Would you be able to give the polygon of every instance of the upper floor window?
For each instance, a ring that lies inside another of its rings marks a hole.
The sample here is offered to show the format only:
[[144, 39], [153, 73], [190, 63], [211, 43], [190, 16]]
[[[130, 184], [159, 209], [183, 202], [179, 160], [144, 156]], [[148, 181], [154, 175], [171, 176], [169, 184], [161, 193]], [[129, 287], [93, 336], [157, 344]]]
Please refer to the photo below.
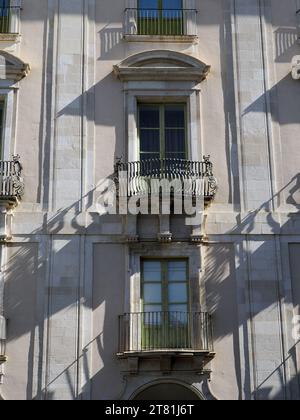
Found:
[[142, 266], [143, 274], [142, 297], [143, 306], [142, 345], [143, 348], [187, 348], [191, 346], [190, 339], [189, 319], [188, 315], [189, 309], [188, 264], [186, 260], [144, 260]]
[[2, 159], [3, 155], [3, 137], [4, 127], [5, 109], [5, 100], [4, 100], [0, 98], [0, 159]]
[[10, 30], [10, 23], [11, 9], [10, 0], [0, 0], [0, 33], [8, 33]]
[[140, 151], [140, 161], [152, 159], [158, 160], [187, 159], [186, 134], [186, 108], [185, 104], [139, 104], [139, 129]]
[[158, 36], [162, 38], [171, 36], [175, 38], [186, 36], [196, 37], [196, 9], [186, 8], [185, 3], [181, 0], [137, 0], [136, 4], [136, 8], [127, 8], [125, 14], [125, 36], [129, 35], [148, 36]]
[[184, 35], [184, 20], [183, 15], [182, 0], [139, 0], [138, 15], [138, 35]]
[[[17, 37], [19, 33], [20, 17], [21, 4], [20, 0], [0, 0], [0, 36], [1, 34], [0, 40], [9, 41], [16, 41]], [[16, 39], [13, 38], [15, 35]]]

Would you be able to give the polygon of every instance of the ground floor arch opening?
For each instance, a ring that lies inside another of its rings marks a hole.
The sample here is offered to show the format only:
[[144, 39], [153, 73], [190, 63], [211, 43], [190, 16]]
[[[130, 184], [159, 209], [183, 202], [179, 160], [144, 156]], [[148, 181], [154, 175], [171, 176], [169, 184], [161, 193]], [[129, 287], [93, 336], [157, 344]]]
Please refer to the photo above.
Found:
[[177, 383], [171, 383], [168, 382], [164, 383], [160, 383], [152, 384], [136, 392], [132, 399], [134, 400], [151, 401], [162, 401], [166, 400], [179, 401], [187, 401], [202, 400], [201, 396], [191, 387]]

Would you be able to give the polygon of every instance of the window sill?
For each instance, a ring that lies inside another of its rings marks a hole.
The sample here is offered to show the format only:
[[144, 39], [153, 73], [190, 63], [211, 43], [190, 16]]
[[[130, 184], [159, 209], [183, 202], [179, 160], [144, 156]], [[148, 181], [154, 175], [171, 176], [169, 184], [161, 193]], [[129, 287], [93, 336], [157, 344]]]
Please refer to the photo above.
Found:
[[196, 35], [176, 35], [172, 36], [154, 35], [126, 35], [125, 34], [124, 39], [129, 42], [140, 42], [173, 43], [183, 43], [196, 44], [198, 41], [198, 36]]
[[7, 42], [18, 43], [20, 40], [20, 34], [18, 33], [0, 33], [0, 42]]

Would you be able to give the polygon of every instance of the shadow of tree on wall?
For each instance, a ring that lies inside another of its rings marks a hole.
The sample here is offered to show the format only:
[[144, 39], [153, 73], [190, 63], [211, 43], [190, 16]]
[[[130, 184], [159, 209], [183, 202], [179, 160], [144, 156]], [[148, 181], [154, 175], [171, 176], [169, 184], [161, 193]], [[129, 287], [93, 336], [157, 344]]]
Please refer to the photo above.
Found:
[[[36, 289], [37, 279], [43, 277], [45, 272], [49, 270], [49, 260], [37, 260], [32, 249], [24, 244], [12, 256], [8, 262], [6, 272], [7, 280], [6, 287], [12, 288], [15, 292], [11, 294], [6, 288], [6, 294], [10, 298], [5, 303], [6, 312], [15, 325], [9, 325], [9, 340], [13, 341], [31, 331], [27, 364], [28, 368], [27, 399], [59, 399], [59, 389], [53, 392], [51, 387], [61, 380], [68, 386], [72, 399], [81, 399], [88, 393], [93, 381], [99, 384], [109, 372], [109, 366], [113, 361], [117, 352], [118, 321], [110, 307], [111, 297], [101, 296], [101, 300], [96, 299], [92, 306], [93, 310], [107, 302], [102, 331], [88, 344], [81, 349], [73, 361], [49, 376], [46, 389], [43, 387], [45, 339], [44, 335], [45, 321], [69, 307], [77, 307], [84, 294], [78, 296], [76, 292], [58, 301], [55, 306], [55, 314], [50, 307], [47, 317], [36, 324], [36, 316], [33, 304], [24, 299], [24, 287]], [[232, 300], [231, 292], [237, 290], [237, 297], [246, 303], [249, 298], [247, 290], [241, 290], [235, 279], [235, 267], [228, 251], [212, 244], [211, 249], [212, 260], [206, 265], [205, 279], [214, 279], [207, 293], [207, 303], [213, 316], [215, 339], [216, 344], [225, 337], [232, 337], [236, 373], [240, 391], [243, 389], [248, 398], [265, 399], [287, 399], [287, 395], [296, 396], [299, 391], [299, 374], [295, 375], [288, 385], [285, 380], [285, 371], [289, 362], [295, 366], [295, 372], [300, 371], [297, 362], [297, 351], [299, 343], [288, 349], [284, 362], [271, 372], [267, 373], [265, 379], [257, 383], [254, 396], [251, 390], [251, 377], [253, 369], [249, 349], [251, 348], [249, 322], [278, 303], [282, 298], [279, 294], [280, 285], [278, 280], [268, 278], [260, 283], [265, 289], [259, 291], [253, 290], [253, 281], [248, 279], [244, 284], [248, 286], [252, 281], [252, 293], [260, 293], [268, 299], [258, 299], [259, 305], [247, 314], [241, 325], [235, 307], [228, 309], [228, 301]], [[66, 223], [70, 223], [70, 213], [79, 208], [76, 202], [73, 209], [69, 207], [50, 220], [45, 219], [43, 229], [33, 232], [36, 238], [47, 230], [55, 235], [59, 235]], [[251, 236], [257, 218], [270, 203], [265, 203], [256, 211], [251, 213], [243, 220], [237, 220], [237, 226], [231, 233], [243, 232], [249, 240], [256, 240]], [[89, 354], [93, 345], [104, 366], [91, 378], [89, 362]], [[267, 242], [260, 245], [256, 251], [247, 251], [243, 258], [254, 261], [271, 252]], [[36, 395], [33, 391], [34, 356], [34, 348], [37, 342], [39, 347], [38, 376], [38, 390]], [[273, 234], [278, 234], [284, 227], [279, 224], [270, 213], [267, 220]], [[292, 194], [297, 193], [300, 187], [300, 173], [286, 187]], [[78, 213], [71, 220], [74, 233], [84, 234], [86, 228], [77, 221]], [[34, 274], [34, 284], [21, 284], [24, 277], [24, 267]], [[73, 381], [79, 369], [83, 371], [81, 375], [83, 388]], [[241, 368], [240, 363], [241, 355], [245, 363], [244, 379], [240, 376]], [[268, 384], [274, 381], [282, 386], [281, 393]], [[66, 284], [57, 283], [57, 291], [62, 294]], [[107, 340], [111, 340], [115, 343], [107, 347], [115, 349], [112, 354], [106, 347]], [[245, 270], [245, 262], [239, 261], [238, 270]], [[43, 301], [46, 306], [49, 296], [47, 287]], [[29, 310], [29, 315], [25, 322], [18, 322]], [[242, 329], [244, 344], [240, 346], [240, 329]], [[94, 225], [98, 225], [100, 219], [96, 218]], [[62, 248], [60, 252], [64, 254], [67, 249]], [[224, 312], [228, 322], [224, 323]], [[298, 213], [289, 215], [300, 217]], [[120, 305], [119, 312], [124, 312]], [[291, 194], [290, 202], [294, 202]], [[218, 265], [212, 262], [218, 260]], [[80, 288], [78, 277], [78, 288]]]
[[[107, 386], [104, 382], [107, 376], [109, 364], [114, 361], [117, 350], [117, 323], [109, 296], [104, 295], [92, 302], [85, 302], [87, 308], [93, 310], [106, 302], [105, 315], [102, 329], [91, 342], [83, 347], [78, 346], [78, 353], [70, 363], [58, 364], [56, 373], [51, 373], [45, 380], [44, 375], [46, 338], [45, 337], [45, 325], [53, 317], [69, 307], [77, 310], [85, 292], [81, 288], [78, 274], [76, 290], [80, 290], [80, 295], [73, 289], [67, 300], [63, 298], [57, 301], [55, 309], [50, 307], [49, 298], [49, 287], [47, 283], [44, 291], [45, 319], [37, 319], [33, 302], [24, 299], [24, 291], [27, 287], [31, 288], [34, 302], [37, 281], [45, 276], [51, 264], [49, 259], [36, 258], [30, 249], [24, 245], [13, 254], [7, 265], [6, 272], [7, 279], [6, 294], [10, 298], [5, 303], [6, 312], [14, 325], [8, 325], [9, 342], [30, 334], [29, 350], [27, 356], [27, 399], [55, 399], [59, 397], [59, 386], [57, 392], [52, 390], [62, 380], [63, 386], [68, 388], [71, 399], [80, 399], [90, 392], [91, 382], [102, 383], [103, 388]], [[283, 363], [267, 374], [264, 379], [256, 383], [255, 395], [252, 395], [251, 377], [253, 369], [249, 355], [251, 331], [249, 327], [252, 319], [275, 305], [282, 299], [279, 282], [266, 280], [265, 289], [267, 300], [262, 300], [257, 308], [252, 308], [239, 325], [236, 308], [231, 308], [228, 323], [224, 324], [221, 318], [228, 314], [228, 303], [229, 295], [235, 281], [235, 267], [227, 251], [214, 248], [214, 258], [222, 262], [217, 265], [210, 264], [205, 275], [214, 279], [214, 288], [208, 292], [208, 300], [215, 324], [215, 339], [216, 343], [226, 337], [233, 337], [235, 366], [237, 372], [241, 371], [240, 361], [242, 356], [245, 364], [244, 379], [237, 373], [237, 383], [248, 398], [267, 399], [287, 399], [287, 389], [295, 389], [290, 394], [299, 397], [299, 374], [295, 375], [291, 382], [287, 383], [284, 371], [288, 362], [292, 364], [299, 373], [299, 368], [297, 360], [298, 343], [288, 349]], [[93, 232], [93, 228], [100, 233], [99, 225], [103, 219], [93, 214], [88, 225], [82, 223], [80, 212], [83, 204], [79, 201], [59, 211], [57, 215], [49, 217], [46, 213], [42, 228], [31, 233], [38, 239], [44, 234], [60, 235], [65, 225], [72, 224], [72, 234], [82, 235]], [[55, 119], [67, 115], [81, 116], [83, 109], [83, 104], [96, 102], [96, 106], [108, 95], [117, 95], [122, 88], [118, 86], [115, 92], [111, 92], [111, 74], [57, 113]], [[255, 224], [261, 213], [266, 211], [268, 226], [274, 235], [285, 229], [269, 210], [271, 202], [266, 202], [243, 219], [238, 219], [236, 228], [227, 233], [235, 234], [244, 233], [246, 239], [252, 239]], [[114, 158], [125, 154], [125, 137], [123, 125], [115, 122], [114, 110], [109, 107], [101, 110], [96, 119], [94, 111], [89, 111], [84, 116], [96, 126], [114, 127], [116, 141]], [[118, 55], [120, 44], [120, 34], [113, 29], [106, 28], [100, 35], [102, 48], [101, 55], [104, 60]], [[277, 59], [280, 63], [288, 59], [294, 48], [294, 34], [282, 29], [277, 34]], [[294, 197], [299, 191], [300, 174], [299, 174], [273, 198], [272, 202], [278, 201], [280, 192], [287, 191], [287, 203], [296, 206], [299, 201]], [[231, 103], [226, 110], [226, 144], [231, 134], [236, 130], [236, 116]], [[299, 123], [299, 108], [295, 107], [292, 112], [279, 118], [275, 111], [272, 115], [274, 120], [284, 124]], [[89, 353], [94, 345], [103, 365], [92, 379]], [[43, 156], [49, 161], [40, 177], [47, 193], [50, 166], [49, 143], [46, 142]], [[254, 260], [270, 251], [264, 243], [255, 251], [245, 252], [244, 257], [246, 261]], [[266, 97], [257, 99], [245, 112], [263, 112]], [[289, 75], [271, 90], [283, 90], [292, 88]], [[230, 202], [236, 203], [240, 202], [236, 181], [230, 193]], [[240, 290], [236, 283], [237, 297], [247, 304], [249, 290]], [[23, 283], [25, 269], [34, 274], [33, 282], [29, 285]], [[227, 162], [233, 162], [237, 159], [235, 150], [227, 150]], [[88, 203], [86, 211], [94, 201], [94, 191], [90, 190], [85, 198]], [[282, 389], [278, 392], [269, 385], [275, 376]], [[38, 364], [37, 383], [37, 392], [33, 388], [33, 379]], [[245, 354], [241, 355], [240, 338], [241, 329]], [[239, 270], [245, 271], [245, 261], [239, 261]], [[38, 359], [36, 362], [34, 350], [38, 344], [39, 351]], [[57, 282], [59, 288], [66, 291], [66, 284]], [[29, 316], [21, 323], [17, 322], [29, 311]], [[229, 81], [223, 78], [223, 89], [225, 90]], [[108, 350], [105, 344], [109, 338], [112, 344]], [[62, 248], [59, 252], [62, 256], [69, 250]], [[11, 287], [16, 292], [8, 293], [7, 287]], [[222, 36], [225, 44], [230, 41]], [[299, 215], [290, 214], [290, 219]], [[249, 278], [244, 283], [249, 287]], [[267, 291], [270, 284], [274, 287]], [[223, 66], [229, 65], [224, 60]], [[52, 258], [61, 257], [53, 254]], [[99, 395], [105, 391], [99, 390]], [[124, 310], [120, 307], [120, 314]], [[88, 106], [88, 110], [94, 107]]]

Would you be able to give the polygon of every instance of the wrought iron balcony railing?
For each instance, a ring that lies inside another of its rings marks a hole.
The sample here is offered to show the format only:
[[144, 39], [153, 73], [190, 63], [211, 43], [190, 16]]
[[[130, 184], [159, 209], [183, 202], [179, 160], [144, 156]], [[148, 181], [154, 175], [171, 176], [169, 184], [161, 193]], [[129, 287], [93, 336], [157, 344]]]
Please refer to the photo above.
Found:
[[12, 29], [12, 22], [16, 21], [19, 15], [21, 8], [20, 6], [6, 6], [4, 7], [0, 7], [0, 34], [8, 34], [16, 31]]
[[213, 174], [213, 165], [210, 160], [210, 156], [206, 156], [203, 161], [192, 161], [180, 159], [151, 159], [140, 161], [125, 163], [118, 161], [116, 165], [116, 170], [117, 180], [119, 184], [119, 192], [123, 197], [126, 193], [130, 197], [135, 195], [154, 194], [161, 193], [161, 180], [177, 181], [175, 187], [178, 191], [173, 190], [174, 194], [179, 194], [197, 196], [201, 196], [207, 201], [211, 201], [215, 196], [217, 189], [217, 181]]
[[197, 10], [191, 9], [151, 9], [129, 8], [125, 10], [125, 35], [164, 36], [197, 36]]
[[21, 164], [19, 160], [19, 156], [15, 156], [12, 161], [0, 161], [0, 200], [9, 200], [7, 201], [19, 199], [23, 196], [24, 192], [24, 184], [23, 180], [21, 176], [22, 168]]
[[144, 312], [142, 313], [133, 313], [125, 314], [119, 317], [119, 354], [167, 351], [188, 351], [209, 353], [213, 353], [213, 339], [211, 317], [208, 313], [198, 312]]

